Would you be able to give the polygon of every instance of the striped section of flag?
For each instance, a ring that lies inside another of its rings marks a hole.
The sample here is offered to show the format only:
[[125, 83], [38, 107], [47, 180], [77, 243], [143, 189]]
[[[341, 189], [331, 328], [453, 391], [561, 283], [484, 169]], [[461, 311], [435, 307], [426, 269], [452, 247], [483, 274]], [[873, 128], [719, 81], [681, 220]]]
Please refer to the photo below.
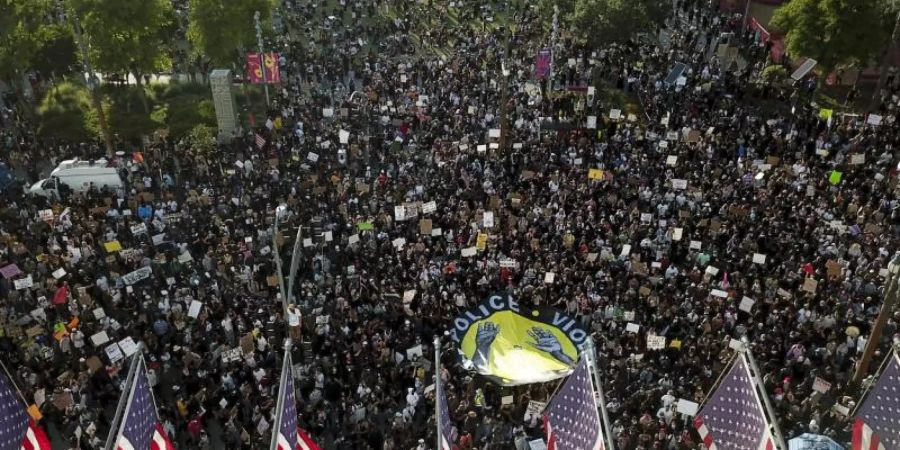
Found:
[[266, 142], [266, 141], [260, 134], [256, 133], [255, 136], [255, 140], [256, 146], [260, 149], [261, 149], [265, 146]]
[[297, 449], [302, 450], [321, 450], [319, 446], [313, 441], [303, 429], [298, 427], [298, 436]]
[[900, 360], [896, 352], [892, 352], [885, 368], [858, 411], [853, 427], [852, 440], [852, 450], [900, 450]]

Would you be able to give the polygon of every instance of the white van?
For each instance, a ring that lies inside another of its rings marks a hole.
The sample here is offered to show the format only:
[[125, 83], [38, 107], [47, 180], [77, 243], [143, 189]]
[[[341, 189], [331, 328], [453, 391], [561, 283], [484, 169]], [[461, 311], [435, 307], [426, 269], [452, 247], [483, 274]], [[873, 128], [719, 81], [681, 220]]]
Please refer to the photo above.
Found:
[[87, 190], [93, 185], [99, 189], [105, 187], [116, 189], [122, 187], [124, 184], [116, 168], [109, 166], [105, 159], [93, 161], [67, 160], [62, 162], [53, 170], [48, 178], [37, 182], [28, 189], [30, 194], [43, 196], [59, 200], [59, 184], [64, 184], [70, 188], [72, 192], [82, 192]]

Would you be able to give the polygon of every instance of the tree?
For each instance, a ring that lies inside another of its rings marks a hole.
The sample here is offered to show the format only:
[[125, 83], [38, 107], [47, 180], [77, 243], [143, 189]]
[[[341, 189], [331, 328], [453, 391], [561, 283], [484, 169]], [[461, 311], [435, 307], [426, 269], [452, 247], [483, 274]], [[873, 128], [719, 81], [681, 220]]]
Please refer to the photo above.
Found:
[[169, 57], [170, 27], [174, 22], [174, 13], [170, 0], [149, 0], [131, 1], [111, 0], [72, 0], [80, 17], [86, 36], [92, 61], [99, 70], [106, 73], [132, 74], [141, 93], [141, 99], [146, 113], [151, 112], [142, 85], [144, 75], [170, 68], [171, 64]]
[[19, 79], [24, 72], [34, 67], [36, 63], [40, 61], [39, 56], [41, 51], [47, 43], [62, 35], [72, 33], [64, 21], [60, 20], [59, 10], [54, 0], [0, 0], [0, 77], [6, 81], [12, 86], [20, 86]]
[[775, 10], [771, 25], [776, 29], [784, 33], [787, 52], [795, 58], [803, 56], [815, 59], [824, 73], [829, 73], [835, 69], [844, 66], [865, 65], [885, 49], [890, 37], [894, 15], [888, 15], [886, 2], [875, 0], [793, 0]]
[[[664, 0], [568, 0], [557, 3], [560, 5], [560, 26], [570, 29], [577, 38], [593, 47], [600, 47], [613, 43], [623, 42], [633, 37], [636, 33], [649, 31], [662, 25], [671, 12], [671, 2]], [[546, 16], [547, 10], [552, 18], [552, 5], [556, 2], [542, 1], [539, 5], [539, 10]]]
[[48, 91], [38, 107], [38, 134], [47, 137], [54, 137], [70, 141], [83, 142], [96, 138], [100, 132], [95, 113], [91, 106], [90, 92], [83, 86], [68, 82], [63, 82]]
[[222, 67], [229, 67], [238, 60], [238, 56], [249, 48], [255, 48], [257, 42], [254, 18], [254, 12], [259, 11], [262, 23], [270, 20], [273, 8], [273, 0], [190, 0], [188, 37], [192, 44], [215, 65]]

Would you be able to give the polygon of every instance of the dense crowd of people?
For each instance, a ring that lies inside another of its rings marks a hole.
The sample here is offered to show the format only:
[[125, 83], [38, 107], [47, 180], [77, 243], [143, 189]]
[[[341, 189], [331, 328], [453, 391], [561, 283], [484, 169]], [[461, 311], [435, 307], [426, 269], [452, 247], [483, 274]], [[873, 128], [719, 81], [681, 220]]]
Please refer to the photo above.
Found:
[[[94, 449], [103, 445], [127, 370], [127, 355], [140, 342], [161, 417], [178, 448], [265, 449], [271, 437], [283, 341], [291, 335], [300, 424], [326, 449], [423, 450], [434, 446], [433, 376], [441, 375], [460, 449], [522, 449], [542, 435], [540, 416], [525, 414], [530, 400], [548, 402], [557, 382], [503, 388], [464, 371], [448, 338], [444, 340], [440, 368], [432, 363], [433, 341], [455, 316], [495, 292], [507, 291], [525, 305], [551, 305], [576, 317], [594, 337], [614, 439], [619, 449], [699, 448], [691, 418], [675, 411], [677, 398], [701, 402], [733, 354], [731, 339], [748, 340], [786, 438], [813, 431], [847, 442], [848, 417], [861, 391], [849, 382], [879, 309], [889, 261], [897, 256], [900, 225], [895, 81], [882, 92], [878, 126], [861, 117], [823, 116], [804, 90], [792, 94], [757, 78], [768, 58], [766, 47], [741, 31], [738, 18], [696, 1], [680, 1], [662, 33], [593, 51], [573, 42], [563, 30], [555, 43], [552, 81], [533, 80], [535, 55], [550, 42], [546, 22], [519, 1], [503, 5], [366, 1], [342, 2], [338, 10], [324, 11], [312, 2], [285, 0], [278, 14], [286, 31], [272, 45], [280, 49], [282, 82], [265, 118], [210, 156], [162, 137], [110, 159], [126, 180], [125, 188], [74, 193], [64, 202], [7, 191], [0, 213], [0, 309], [4, 362], [28, 402], [37, 404], [52, 435], [64, 439], [69, 448]], [[45, 143], [13, 112], [4, 116], [2, 160], [33, 183], [40, 163], [103, 157], [101, 143]], [[274, 254], [289, 262], [296, 235], [302, 240], [290, 317], [283, 316]], [[875, 367], [892, 341], [899, 342], [898, 313], [887, 324]], [[726, 32], [740, 45], [737, 57], [720, 54], [714, 44]], [[484, 251], [463, 257], [481, 232], [489, 235]], [[647, 335], [666, 337], [664, 350], [647, 349]], [[676, 62], [688, 65], [681, 78], [666, 80]], [[148, 266], [153, 272], [143, 280], [123, 277]], [[824, 393], [812, 391], [816, 377], [832, 384]], [[422, 11], [457, 19], [436, 21]], [[638, 324], [639, 333], [625, 332], [626, 323]], [[278, 206], [287, 212], [273, 227]], [[502, 15], [508, 26], [491, 23]], [[371, 20], [389, 12], [392, 20]]]

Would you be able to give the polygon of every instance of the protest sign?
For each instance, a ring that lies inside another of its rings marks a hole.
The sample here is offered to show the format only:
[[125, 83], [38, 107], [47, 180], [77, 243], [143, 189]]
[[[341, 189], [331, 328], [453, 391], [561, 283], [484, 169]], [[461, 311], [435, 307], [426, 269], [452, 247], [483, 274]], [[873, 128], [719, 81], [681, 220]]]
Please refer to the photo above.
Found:
[[482, 251], [486, 249], [486, 247], [488, 239], [488, 235], [485, 233], [479, 233], [477, 236], [476, 244], [476, 248], [480, 251]]
[[755, 265], [756, 264], [764, 265], [766, 261], [766, 255], [764, 254], [754, 253], [752, 257], [752, 261]]
[[816, 377], [813, 384], [812, 389], [817, 392], [824, 394], [831, 388], [832, 384], [829, 382], [819, 377]]
[[7, 279], [10, 279], [23, 273], [20, 269], [16, 264], [10, 264], [0, 268], [0, 275]]
[[152, 274], [152, 270], [150, 266], [146, 266], [138, 269], [122, 276], [121, 279], [124, 284], [129, 286], [139, 282], [147, 278]]
[[601, 180], [603, 177], [603, 170], [599, 169], [589, 169], [588, 174], [588, 179], [593, 180]]
[[544, 283], [548, 284], [552, 284], [554, 283], [556, 274], [553, 272], [545, 272], [544, 279]]
[[112, 253], [117, 252], [122, 250], [122, 246], [118, 240], [115, 240], [104, 243], [104, 247], [107, 253]]
[[647, 343], [646, 344], [646, 348], [649, 350], [661, 350], [665, 348], [666, 342], [666, 337], [662, 336], [648, 334], [646, 338]]
[[422, 212], [423, 214], [427, 214], [432, 213], [436, 211], [436, 202], [434, 201], [430, 201], [423, 204], [422, 205]]
[[105, 347], [106, 354], [110, 361], [110, 363], [114, 364], [120, 360], [124, 359], [124, 355], [116, 342]]
[[192, 300], [188, 312], [188, 316], [195, 319], [198, 318], [200, 312], [203, 304], [202, 302], [196, 300]]
[[692, 417], [696, 415], [699, 410], [699, 404], [688, 400], [679, 398], [676, 405], [676, 412], [687, 415]]
[[743, 296], [739, 304], [739, 310], [744, 311], [748, 313], [750, 312], [755, 302], [754, 300], [746, 296]]
[[142, 223], [139, 224], [131, 226], [131, 233], [136, 236], [142, 234], [147, 233], [147, 228], [146, 224]]
[[15, 280], [14, 281], [14, 286], [16, 290], [20, 290], [29, 288], [33, 287], [33, 280], [31, 275], [28, 275], [27, 277]]

